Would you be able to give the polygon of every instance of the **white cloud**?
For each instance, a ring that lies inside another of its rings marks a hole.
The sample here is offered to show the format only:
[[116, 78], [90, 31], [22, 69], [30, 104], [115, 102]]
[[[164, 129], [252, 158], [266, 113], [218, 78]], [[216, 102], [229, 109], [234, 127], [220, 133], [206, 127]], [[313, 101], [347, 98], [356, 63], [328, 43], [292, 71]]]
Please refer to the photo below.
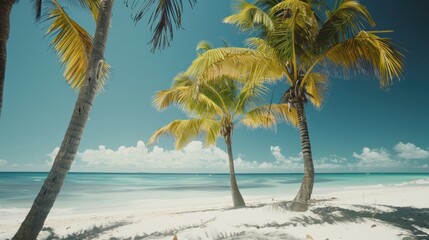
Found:
[[[192, 141], [181, 150], [168, 150], [158, 146], [155, 146], [151, 148], [147, 147], [143, 141], [138, 141], [135, 146], [122, 146], [116, 149], [111, 149], [102, 145], [95, 149], [88, 149], [78, 153], [76, 159], [74, 169], [77, 171], [115, 171], [148, 172], [228, 172], [229, 168], [228, 163], [228, 156], [226, 152], [217, 146], [205, 148], [201, 141]], [[399, 154], [393, 156], [385, 149], [371, 149], [365, 146], [360, 153], [353, 152], [353, 158], [349, 159], [333, 154], [326, 157], [314, 158], [314, 166], [319, 171], [358, 171], [363, 169], [370, 170], [383, 169], [394, 169], [398, 167], [406, 166], [411, 167], [410, 162], [403, 159], [412, 159], [423, 158], [427, 152], [410, 143], [404, 144], [400, 142], [394, 148]], [[282, 149], [278, 146], [270, 146], [270, 152], [275, 159], [261, 162], [247, 159], [245, 155], [237, 154], [234, 163], [237, 172], [302, 172], [303, 166], [302, 153], [292, 156], [287, 156], [282, 153]], [[55, 148], [52, 152], [46, 155], [51, 159], [45, 163], [51, 166], [58, 152], [59, 148]], [[425, 166], [429, 162], [421, 162], [420, 167]]]
[[270, 150], [272, 154], [275, 158], [277, 161], [278, 162], [285, 162], [287, 161], [285, 157], [281, 152], [281, 148], [278, 146], [272, 146], [271, 145]]
[[351, 167], [354, 165], [353, 164], [349, 162], [347, 158], [341, 157], [334, 154], [333, 154], [328, 157], [323, 157], [315, 160], [315, 166], [316, 168], [331, 169], [340, 168]]
[[281, 152], [281, 148], [278, 146], [271, 146], [270, 149], [272, 155], [273, 155], [276, 160], [276, 165], [285, 166], [290, 168], [293, 167], [298, 167], [302, 166], [302, 154], [301, 152], [296, 156], [285, 157]]
[[411, 143], [404, 143], [400, 142], [394, 146], [394, 150], [399, 154], [396, 155], [400, 158], [405, 159], [425, 159], [429, 157], [429, 151], [422, 149]]
[[[96, 149], [88, 149], [78, 153], [76, 159], [76, 168], [86, 171], [125, 171], [158, 172], [209, 172], [228, 171], [228, 156], [226, 152], [216, 146], [207, 148], [204, 147], [202, 141], [193, 141], [180, 150], [167, 150], [156, 145], [152, 148], [148, 148], [143, 141], [138, 141], [136, 145], [128, 147], [122, 146], [116, 149], [110, 149], [105, 146], [101, 145]], [[235, 166], [237, 171], [259, 171], [256, 169], [268, 169], [273, 167], [272, 163], [265, 162], [249, 161], [245, 159], [244, 155], [238, 154], [238, 156], [234, 161]], [[52, 152], [48, 154], [51, 160], [45, 162], [52, 165], [52, 163], [59, 149], [55, 148]]]
[[44, 162], [49, 166], [52, 166], [56, 156], [57, 155], [59, 151], [59, 147], [57, 147], [50, 153], [46, 155], [51, 159]]
[[[278, 146], [271, 146], [270, 149], [271, 153], [276, 160], [275, 164], [272, 166], [276, 167], [274, 168], [291, 170], [301, 172], [303, 168], [303, 156], [302, 152], [295, 156], [285, 157], [281, 152], [281, 148]], [[317, 169], [324, 169], [328, 170], [333, 169], [340, 169], [340, 168], [344, 170], [344, 168], [353, 166], [346, 158], [342, 157], [333, 154], [328, 157], [324, 157], [316, 159], [313, 158], [314, 167]]]
[[371, 149], [367, 147], [364, 147], [361, 154], [357, 154], [355, 151], [352, 156], [360, 160], [357, 164], [358, 167], [368, 167], [372, 168], [389, 167], [398, 166], [397, 162], [390, 158], [390, 155], [388, 151], [382, 148], [378, 149]]
[[274, 168], [275, 166], [274, 164], [269, 162], [265, 162], [249, 161], [243, 159], [243, 155], [239, 154], [239, 156], [234, 161], [234, 165], [236, 168], [247, 169], [252, 169], [257, 171], [259, 168], [259, 170], [270, 169]]
[[0, 159], [0, 166], [3, 166], [7, 164], [7, 161], [3, 159]]

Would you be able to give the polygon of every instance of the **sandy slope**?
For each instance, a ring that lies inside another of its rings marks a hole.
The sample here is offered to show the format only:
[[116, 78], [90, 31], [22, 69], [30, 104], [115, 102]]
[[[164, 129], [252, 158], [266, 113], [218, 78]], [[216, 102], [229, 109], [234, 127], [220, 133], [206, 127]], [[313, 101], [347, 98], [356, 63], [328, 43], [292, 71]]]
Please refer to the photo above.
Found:
[[[315, 194], [310, 210], [304, 213], [293, 213], [283, 209], [281, 200], [274, 199], [268, 197], [247, 199], [248, 208], [231, 210], [229, 200], [225, 198], [209, 199], [192, 199], [148, 201], [134, 202], [118, 208], [103, 207], [96, 209], [73, 210], [69, 209], [54, 209], [47, 221], [39, 239], [166, 239], [171, 240], [176, 232], [178, 240], [187, 239], [327, 239], [429, 239], [429, 185], [416, 183], [411, 185], [392, 187], [383, 186], [351, 189], [342, 189], [322, 194]], [[3, 209], [0, 213], [0, 239], [11, 238], [28, 210]]]

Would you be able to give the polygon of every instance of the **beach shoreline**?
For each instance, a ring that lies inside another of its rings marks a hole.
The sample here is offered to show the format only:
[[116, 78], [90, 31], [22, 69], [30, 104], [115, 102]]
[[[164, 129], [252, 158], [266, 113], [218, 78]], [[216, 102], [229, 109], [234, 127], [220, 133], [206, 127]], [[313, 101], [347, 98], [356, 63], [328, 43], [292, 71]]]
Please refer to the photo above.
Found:
[[[251, 196], [246, 198], [247, 208], [232, 209], [229, 197], [180, 199], [147, 200], [128, 202], [121, 207], [112, 208], [107, 206], [96, 209], [53, 209], [45, 224], [44, 230], [39, 234], [39, 239], [158, 239], [172, 240], [175, 233], [178, 239], [335, 239], [429, 239], [429, 223], [427, 219], [429, 211], [429, 184], [423, 183], [413, 183], [400, 186], [377, 186], [354, 188], [340, 188], [326, 192], [315, 192], [309, 211], [303, 213], [289, 212], [282, 207], [286, 201], [291, 200], [291, 195], [284, 198], [272, 198], [268, 196]], [[0, 239], [11, 238], [29, 209], [0, 209], [2, 217], [0, 221]]]

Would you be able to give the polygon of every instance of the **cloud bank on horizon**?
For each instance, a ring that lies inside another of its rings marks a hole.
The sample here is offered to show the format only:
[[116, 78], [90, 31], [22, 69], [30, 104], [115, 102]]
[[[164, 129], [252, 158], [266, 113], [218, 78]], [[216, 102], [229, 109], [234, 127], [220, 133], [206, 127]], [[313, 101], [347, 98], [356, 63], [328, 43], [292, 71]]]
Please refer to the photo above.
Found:
[[[116, 149], [110, 149], [105, 146], [101, 145], [96, 149], [88, 149], [78, 153], [72, 171], [92, 171], [136, 172], [198, 172], [203, 173], [228, 172], [228, 156], [225, 151], [216, 146], [206, 148], [201, 141], [193, 141], [180, 150], [168, 150], [158, 146], [149, 147], [142, 141], [138, 141], [136, 145], [128, 147], [122, 146]], [[429, 151], [410, 143], [399, 142], [393, 148], [394, 152], [383, 148], [374, 148], [364, 147], [360, 153], [355, 152], [348, 158], [333, 154], [329, 156], [314, 159], [315, 168], [317, 172], [364, 172], [368, 171], [383, 172], [396, 172], [411, 169], [415, 171], [429, 170]], [[249, 160], [244, 154], [238, 154], [234, 160], [236, 171], [244, 173], [249, 172], [303, 172], [302, 153], [289, 156], [284, 155], [280, 146], [271, 146], [269, 150], [273, 158], [263, 161]], [[43, 169], [49, 170], [59, 149], [58, 147], [48, 154], [49, 159], [44, 164]], [[5, 159], [0, 159], [0, 166], [13, 168], [24, 167], [16, 165], [9, 164]], [[32, 165], [26, 167], [35, 167]]]
[[[156, 146], [150, 148], [142, 141], [138, 141], [136, 145], [128, 147], [122, 146], [116, 149], [110, 149], [101, 145], [96, 149], [88, 149], [78, 153], [74, 168], [79, 171], [120, 171], [143, 172], [228, 172], [228, 153], [216, 146], [206, 148], [201, 141], [193, 141], [180, 150], [169, 150]], [[399, 142], [393, 148], [394, 152], [381, 148], [374, 148], [364, 147], [361, 153], [352, 152], [351, 158], [333, 155], [314, 159], [315, 168], [317, 172], [342, 172], [385, 171], [402, 171], [407, 168], [416, 170], [429, 169], [429, 151], [410, 143]], [[285, 156], [280, 146], [271, 146], [269, 150], [274, 158], [261, 161], [252, 161], [242, 154], [238, 154], [234, 161], [235, 167], [237, 172], [303, 172], [302, 152], [296, 155]], [[50, 167], [59, 149], [56, 148], [48, 155], [51, 159], [45, 163]]]

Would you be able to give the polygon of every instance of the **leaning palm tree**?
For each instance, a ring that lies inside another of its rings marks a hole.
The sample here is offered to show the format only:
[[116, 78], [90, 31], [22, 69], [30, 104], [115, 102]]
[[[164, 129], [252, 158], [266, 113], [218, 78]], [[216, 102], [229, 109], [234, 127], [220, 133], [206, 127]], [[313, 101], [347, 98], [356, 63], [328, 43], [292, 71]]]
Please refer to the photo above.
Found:
[[[97, 22], [94, 39], [88, 39], [89, 35], [65, 14], [64, 10], [54, 1], [51, 11], [50, 17], [53, 21], [53, 25], [49, 28], [48, 33], [56, 33], [53, 43], [54, 47], [59, 53], [62, 61], [66, 66], [65, 76], [74, 79], [71, 84], [79, 88], [79, 93], [71, 118], [70, 122], [59, 150], [52, 167], [28, 214], [13, 238], [22, 240], [31, 239], [35, 239], [41, 230], [48, 215], [60, 191], [66, 176], [75, 158], [80, 141], [96, 94], [103, 84], [108, 68], [104, 60], [104, 52], [106, 45], [110, 24], [113, 4], [114, 0], [101, 0], [98, 12], [95, 18]], [[153, 23], [160, 22], [158, 26], [162, 31], [158, 32], [154, 32], [154, 39], [165, 39], [168, 43], [172, 38], [164, 36], [168, 33], [174, 31], [171, 27], [172, 21], [180, 21], [177, 17], [178, 13], [180, 15], [182, 9], [174, 9], [170, 8], [172, 3], [177, 2], [182, 0], [168, 0], [166, 1], [159, 1], [159, 5], [154, 11], [155, 15], [169, 16], [169, 17], [159, 18], [155, 17], [151, 20]], [[150, 7], [157, 1], [151, 1]], [[161, 46], [152, 45], [155, 49]], [[76, 60], [76, 59], [84, 56], [84, 59]], [[78, 46], [75, 52], [72, 48]], [[87, 39], [82, 41], [78, 39]]]
[[284, 93], [281, 100], [297, 112], [304, 166], [304, 177], [298, 193], [290, 205], [290, 209], [296, 211], [306, 211], [312, 193], [314, 180], [314, 169], [312, 155], [305, 111], [305, 105], [309, 99], [315, 107], [321, 106], [329, 77], [348, 77], [363, 73], [379, 79], [381, 88], [389, 86], [394, 78], [399, 78], [403, 70], [403, 57], [388, 38], [379, 36], [390, 31], [365, 31], [364, 26], [369, 25], [374, 26], [374, 22], [367, 9], [356, 0], [339, 0], [331, 10], [323, 0], [259, 0], [254, 4], [241, 0], [235, 6], [237, 12], [223, 20], [227, 23], [234, 24], [244, 31], [251, 30], [259, 36], [251, 38], [246, 41], [248, 48], [222, 48], [210, 50], [198, 57], [187, 70], [186, 74], [200, 81], [204, 81], [226, 75], [235, 79], [247, 78], [251, 81], [264, 79], [269, 80], [278, 80], [285, 79], [290, 86]]
[[64, 75], [72, 87], [76, 87], [80, 90], [73, 114], [60, 149], [56, 157], [51, 170], [25, 219], [18, 230], [13, 239], [35, 239], [41, 230], [48, 215], [59, 193], [65, 178], [70, 168], [76, 154], [83, 130], [87, 120], [92, 103], [96, 93], [101, 87], [105, 81], [109, 67], [104, 61], [103, 55], [110, 23], [111, 10], [113, 2], [109, 0], [102, 0], [100, 7], [100, 15], [95, 15], [94, 19], [98, 19], [95, 38], [94, 39], [68, 15], [56, 0], [52, 0], [49, 18], [53, 21], [47, 33], [55, 35], [52, 44], [54, 48], [58, 53], [62, 63], [66, 66]]
[[[267, 89], [260, 81], [249, 82], [246, 84], [236, 82], [228, 78], [221, 77], [215, 81], [211, 81], [206, 84], [200, 84], [194, 79], [192, 79], [180, 73], [174, 80], [170, 89], [159, 91], [154, 98], [154, 107], [161, 111], [174, 103], [185, 112], [191, 116], [190, 119], [180, 120], [175, 120], [155, 132], [149, 140], [147, 144], [152, 144], [156, 139], [165, 134], [171, 134], [175, 139], [175, 147], [178, 149], [183, 148], [186, 144], [199, 135], [205, 133], [205, 146], [215, 145], [218, 137], [223, 138], [227, 147], [230, 175], [230, 184], [233, 203], [234, 207], [244, 207], [245, 203], [239, 190], [235, 175], [233, 154], [232, 149], [232, 138], [234, 127], [241, 124], [252, 128], [261, 127], [273, 127], [276, 123], [276, 119], [282, 118], [296, 124], [296, 115], [290, 114], [287, 104], [280, 104], [264, 105], [258, 104]], [[199, 46], [206, 49], [208, 45], [202, 41]]]

